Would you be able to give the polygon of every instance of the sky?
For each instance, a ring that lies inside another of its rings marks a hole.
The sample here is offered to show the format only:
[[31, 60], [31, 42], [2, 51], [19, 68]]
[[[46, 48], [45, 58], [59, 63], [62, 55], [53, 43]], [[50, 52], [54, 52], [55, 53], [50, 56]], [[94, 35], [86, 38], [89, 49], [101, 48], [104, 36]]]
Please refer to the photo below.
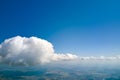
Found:
[[3, 42], [5, 39], [19, 35], [24, 37], [29, 37], [34, 36], [45, 39], [52, 43], [54, 45], [55, 51], [55, 52], [60, 53], [71, 53], [83, 56], [99, 56], [103, 55], [104, 56], [119, 55], [120, 53], [120, 4], [119, 6], [120, 2], [119, 0], [0, 0], [0, 42]]

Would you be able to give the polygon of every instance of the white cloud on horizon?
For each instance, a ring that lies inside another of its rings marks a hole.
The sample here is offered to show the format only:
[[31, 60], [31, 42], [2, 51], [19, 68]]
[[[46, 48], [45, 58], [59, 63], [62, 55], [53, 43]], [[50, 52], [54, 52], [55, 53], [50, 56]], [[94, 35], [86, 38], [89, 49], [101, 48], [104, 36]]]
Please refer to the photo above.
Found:
[[0, 64], [17, 65], [30, 65], [41, 64], [49, 62], [57, 61], [76, 60], [117, 60], [119, 59], [120, 61], [120, 57], [119, 56], [111, 57], [106, 57], [102, 56], [98, 57], [90, 56], [92, 57], [82, 57], [68, 53], [66, 54], [55, 53], [54, 49], [52, 44], [46, 40], [40, 38], [34, 37], [27, 38], [27, 37], [16, 36], [16, 37], [11, 38], [7, 39], [3, 42], [0, 45]]

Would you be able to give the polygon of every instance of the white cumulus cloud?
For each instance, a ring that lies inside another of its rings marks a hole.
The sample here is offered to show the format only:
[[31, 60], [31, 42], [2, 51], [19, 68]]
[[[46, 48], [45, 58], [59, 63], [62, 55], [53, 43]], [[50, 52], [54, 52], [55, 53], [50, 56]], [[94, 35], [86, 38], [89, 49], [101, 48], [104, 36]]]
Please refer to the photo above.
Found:
[[68, 54], [57, 54], [54, 52], [53, 45], [49, 42], [46, 40], [40, 38], [34, 37], [27, 38], [27, 37], [16, 36], [16, 37], [11, 38], [7, 39], [3, 42], [0, 45], [0, 62], [1, 64], [16, 65], [32, 65], [44, 63], [52, 61], [63, 60], [69, 60], [77, 58], [77, 56], [76, 55]]
[[25, 66], [31, 65], [42, 64], [50, 62], [59, 61], [57, 62], [62, 61], [66, 61], [67, 59], [67, 61], [71, 60], [76, 61], [76, 59], [79, 63], [82, 60], [94, 60], [92, 61], [96, 60], [98, 61], [99, 60], [120, 60], [120, 56], [107, 57], [103, 56], [96, 57], [92, 56], [84, 57], [79, 56], [68, 53], [67, 54], [55, 53], [54, 49], [52, 44], [46, 40], [39, 38], [35, 37], [31, 37], [27, 38], [28, 37], [15, 36], [17, 37], [14, 37], [7, 39], [0, 44], [0, 64], [17, 65], [27, 65]]

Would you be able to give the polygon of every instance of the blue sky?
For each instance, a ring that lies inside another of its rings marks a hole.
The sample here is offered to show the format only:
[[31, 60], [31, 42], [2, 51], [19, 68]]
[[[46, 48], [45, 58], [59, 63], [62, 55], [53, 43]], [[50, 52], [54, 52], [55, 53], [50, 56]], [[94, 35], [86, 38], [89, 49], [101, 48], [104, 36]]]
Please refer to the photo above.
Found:
[[49, 41], [54, 45], [56, 52], [64, 53], [68, 52], [80, 55], [87, 56], [93, 55], [97, 56], [102, 55], [119, 55], [120, 53], [120, 4], [119, 6], [120, 2], [119, 0], [0, 0], [0, 41], [1, 43], [4, 39], [12, 37], [17, 35], [29, 37], [32, 36], [36, 36], [45, 39]]

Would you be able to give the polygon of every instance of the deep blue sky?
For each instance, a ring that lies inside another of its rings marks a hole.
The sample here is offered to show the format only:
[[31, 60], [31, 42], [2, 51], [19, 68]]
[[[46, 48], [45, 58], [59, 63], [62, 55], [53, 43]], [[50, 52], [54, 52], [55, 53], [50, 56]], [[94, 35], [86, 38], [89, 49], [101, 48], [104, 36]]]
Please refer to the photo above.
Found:
[[85, 56], [96, 55], [94, 56], [103, 55], [119, 55], [120, 53], [120, 0], [0, 0], [0, 41], [1, 43], [4, 39], [12, 37], [17, 35], [29, 37], [31, 36], [35, 36], [43, 38], [49, 41], [54, 45], [56, 53], [57, 52], [64, 53], [68, 52]]

